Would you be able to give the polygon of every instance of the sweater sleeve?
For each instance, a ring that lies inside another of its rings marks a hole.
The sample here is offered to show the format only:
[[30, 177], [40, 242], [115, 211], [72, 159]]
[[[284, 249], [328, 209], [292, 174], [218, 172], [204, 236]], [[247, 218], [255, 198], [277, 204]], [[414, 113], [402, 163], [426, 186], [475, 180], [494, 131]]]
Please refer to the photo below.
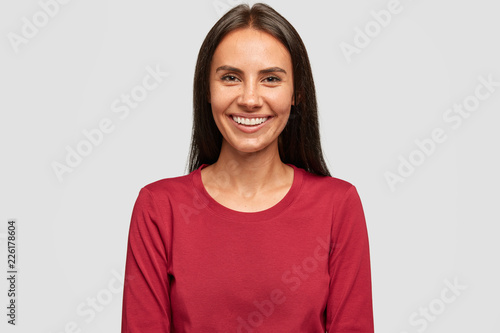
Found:
[[345, 194], [342, 203], [334, 210], [332, 229], [332, 245], [329, 261], [330, 285], [326, 311], [328, 333], [374, 333], [372, 297], [370, 259], [367, 229], [361, 201], [355, 187], [351, 187]]
[[138, 333], [142, 332], [155, 333], [166, 333], [171, 332], [171, 310], [169, 292], [169, 282], [167, 272], [167, 248], [164, 243], [166, 232], [153, 198], [148, 188], [141, 188], [133, 209], [130, 225], [126, 260], [122, 315], [122, 333]]

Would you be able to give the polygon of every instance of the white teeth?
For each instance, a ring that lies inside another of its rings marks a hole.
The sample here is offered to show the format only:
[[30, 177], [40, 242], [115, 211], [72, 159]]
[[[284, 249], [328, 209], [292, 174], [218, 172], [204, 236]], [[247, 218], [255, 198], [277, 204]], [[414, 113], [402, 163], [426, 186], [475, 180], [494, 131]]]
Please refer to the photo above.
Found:
[[240, 124], [249, 125], [257, 125], [261, 124], [267, 120], [268, 118], [269, 117], [261, 118], [246, 118], [242, 117], [232, 116], [233, 120]]

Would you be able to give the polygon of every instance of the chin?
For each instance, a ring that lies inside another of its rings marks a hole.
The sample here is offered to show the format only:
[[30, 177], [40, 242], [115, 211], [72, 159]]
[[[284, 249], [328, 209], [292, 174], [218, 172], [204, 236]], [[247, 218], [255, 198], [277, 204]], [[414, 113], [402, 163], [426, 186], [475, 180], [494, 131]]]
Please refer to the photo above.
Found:
[[272, 144], [270, 143], [266, 144], [261, 142], [251, 143], [235, 142], [233, 141], [230, 145], [233, 149], [239, 152], [244, 153], [254, 153], [265, 150], [267, 148]]
[[233, 148], [239, 152], [244, 153], [255, 153], [260, 151], [264, 149], [266, 147], [260, 146], [252, 146], [246, 145], [244, 146], [233, 146]]

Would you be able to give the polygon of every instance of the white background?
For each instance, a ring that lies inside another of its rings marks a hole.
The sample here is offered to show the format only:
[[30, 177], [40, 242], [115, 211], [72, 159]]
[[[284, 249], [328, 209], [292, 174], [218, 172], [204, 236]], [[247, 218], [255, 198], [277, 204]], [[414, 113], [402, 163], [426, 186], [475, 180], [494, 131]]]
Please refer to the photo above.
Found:
[[[192, 83], [197, 52], [207, 32], [233, 0], [186, 1], [74, 0], [59, 7], [59, 11], [44, 24], [42, 14], [39, 31], [16, 47], [11, 41], [13, 34], [22, 36], [23, 26], [42, 10], [38, 1], [1, 1], [0, 6], [0, 84], [1, 91], [0, 106], [0, 245], [2, 277], [7, 270], [6, 233], [8, 218], [18, 219], [18, 314], [16, 327], [6, 324], [7, 279], [0, 279], [1, 332], [119, 332], [121, 323], [121, 291], [130, 214], [140, 187], [155, 180], [185, 174], [192, 119]], [[445, 332], [500, 332], [500, 271], [498, 263], [500, 161], [498, 157], [500, 90], [498, 86], [456, 129], [442, 118], [454, 104], [472, 101], [480, 76], [500, 83], [499, 5], [491, 0], [457, 1], [401, 0], [398, 14], [392, 14], [390, 22], [378, 30], [371, 11], [386, 10], [390, 1], [275, 1], [267, 1], [296, 27], [308, 49], [317, 88], [323, 148], [332, 174], [357, 186], [364, 205], [370, 236], [376, 332], [384, 333]], [[60, 182], [51, 164], [65, 162], [68, 146], [74, 149], [85, 137], [81, 131], [95, 129], [103, 118], [111, 119], [114, 127], [70, 173], [64, 173]], [[170, 73], [168, 77], [123, 119], [111, 109], [112, 103], [141, 84], [148, 67]], [[371, 28], [371, 42], [349, 58], [342, 53], [341, 42], [355, 45], [356, 29]], [[397, 174], [401, 158], [409, 159], [411, 154], [421, 164], [391, 188], [386, 179], [386, 172]], [[442, 128], [447, 140], [436, 144], [431, 154], [418, 153], [415, 141], [429, 139], [434, 128]], [[446, 281], [466, 288], [454, 293], [447, 289]], [[428, 307], [432, 320], [418, 313]], [[90, 305], [96, 298], [98, 311]], [[443, 291], [448, 303], [441, 301]]]

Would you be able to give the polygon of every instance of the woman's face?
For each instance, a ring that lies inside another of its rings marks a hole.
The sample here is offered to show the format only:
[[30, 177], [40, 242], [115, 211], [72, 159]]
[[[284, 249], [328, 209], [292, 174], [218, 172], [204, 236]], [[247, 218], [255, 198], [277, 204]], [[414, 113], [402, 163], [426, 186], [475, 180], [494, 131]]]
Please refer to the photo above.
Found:
[[228, 144], [239, 152], [256, 152], [276, 144], [279, 135], [285, 127], [294, 101], [292, 64], [289, 52], [277, 39], [267, 33], [249, 28], [234, 30], [224, 37], [214, 53], [210, 71], [210, 101], [215, 122], [223, 137], [223, 145]]

